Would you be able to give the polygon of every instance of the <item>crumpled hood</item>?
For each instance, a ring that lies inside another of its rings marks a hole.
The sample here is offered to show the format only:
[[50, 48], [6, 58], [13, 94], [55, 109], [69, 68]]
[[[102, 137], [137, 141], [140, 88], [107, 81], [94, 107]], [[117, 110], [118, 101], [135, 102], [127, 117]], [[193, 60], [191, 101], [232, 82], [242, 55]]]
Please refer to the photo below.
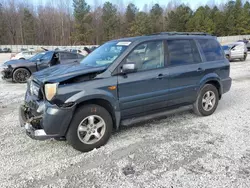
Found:
[[43, 70], [37, 72], [33, 74], [34, 79], [38, 80], [38, 81], [43, 83], [48, 82], [54, 83], [57, 82], [61, 82], [77, 76], [79, 76], [90, 73], [105, 71], [106, 67], [97, 67], [99, 68], [92, 67], [88, 67], [84, 65], [80, 64], [74, 65], [70, 64], [68, 65], [59, 65], [53, 66]]

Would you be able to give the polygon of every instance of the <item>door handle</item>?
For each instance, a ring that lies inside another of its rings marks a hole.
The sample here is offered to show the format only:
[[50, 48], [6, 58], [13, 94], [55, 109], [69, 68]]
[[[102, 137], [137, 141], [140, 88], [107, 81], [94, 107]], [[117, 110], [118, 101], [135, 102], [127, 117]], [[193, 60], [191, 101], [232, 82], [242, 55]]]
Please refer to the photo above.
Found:
[[197, 72], [203, 72], [206, 71], [202, 68], [199, 68], [198, 67]]
[[165, 76], [163, 74], [159, 74], [156, 78], [159, 79], [161, 79]]

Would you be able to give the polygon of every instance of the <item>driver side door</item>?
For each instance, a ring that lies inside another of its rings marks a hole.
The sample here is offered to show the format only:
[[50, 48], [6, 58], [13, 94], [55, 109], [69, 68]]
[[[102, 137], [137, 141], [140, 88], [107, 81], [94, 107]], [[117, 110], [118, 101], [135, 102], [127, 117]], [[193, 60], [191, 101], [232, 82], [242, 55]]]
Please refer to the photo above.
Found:
[[[168, 71], [166, 67], [165, 48], [165, 43], [162, 39], [157, 41], [151, 41], [144, 43], [138, 45], [124, 60], [122, 64], [134, 64], [137, 68], [136, 72], [118, 75], [118, 95], [120, 103], [121, 112], [122, 118], [130, 118], [135, 116], [152, 112], [155, 110], [166, 107], [167, 96], [168, 90]], [[146, 44], [146, 47], [144, 51], [142, 50]]]

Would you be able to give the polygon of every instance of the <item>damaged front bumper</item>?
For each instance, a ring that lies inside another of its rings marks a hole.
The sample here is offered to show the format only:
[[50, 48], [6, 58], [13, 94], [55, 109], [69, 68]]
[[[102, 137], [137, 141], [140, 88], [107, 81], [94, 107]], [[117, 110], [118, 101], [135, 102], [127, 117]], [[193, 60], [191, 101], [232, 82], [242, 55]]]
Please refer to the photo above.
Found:
[[10, 67], [1, 66], [0, 69], [0, 74], [2, 75], [2, 79], [5, 80], [13, 78], [12, 77], [12, 73], [13, 69]]
[[[21, 105], [19, 109], [19, 119], [21, 126], [25, 128], [26, 132], [27, 135], [31, 138], [37, 140], [44, 140], [52, 138], [58, 138], [63, 137], [65, 136], [69, 126], [75, 107], [76, 106], [73, 106], [69, 108], [61, 108], [55, 105], [54, 105], [47, 103], [41, 102], [38, 106], [38, 107], [34, 113], [34, 109], [31, 109], [27, 104], [25, 105]], [[32, 114], [37, 114], [31, 116], [32, 110], [33, 112]]]

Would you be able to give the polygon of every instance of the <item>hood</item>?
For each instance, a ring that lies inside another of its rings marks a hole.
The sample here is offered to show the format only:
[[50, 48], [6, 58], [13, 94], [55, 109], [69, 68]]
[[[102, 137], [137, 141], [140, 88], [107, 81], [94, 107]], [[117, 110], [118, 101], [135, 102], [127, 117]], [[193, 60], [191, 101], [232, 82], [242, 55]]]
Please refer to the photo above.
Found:
[[71, 78], [84, 75], [90, 73], [101, 72], [105, 70], [106, 68], [105, 66], [96, 68], [97, 67], [90, 67], [80, 64], [74, 65], [70, 64], [72, 65], [59, 65], [53, 66], [35, 73], [33, 75], [34, 79], [38, 80], [38, 81], [43, 83], [48, 82], [54, 83], [55, 82], [60, 82], [65, 81]]
[[8, 66], [9, 65], [14, 66], [25, 65], [30, 64], [34, 64], [36, 63], [29, 60], [25, 60], [21, 59], [22, 60], [11, 60], [4, 63], [4, 65]]

